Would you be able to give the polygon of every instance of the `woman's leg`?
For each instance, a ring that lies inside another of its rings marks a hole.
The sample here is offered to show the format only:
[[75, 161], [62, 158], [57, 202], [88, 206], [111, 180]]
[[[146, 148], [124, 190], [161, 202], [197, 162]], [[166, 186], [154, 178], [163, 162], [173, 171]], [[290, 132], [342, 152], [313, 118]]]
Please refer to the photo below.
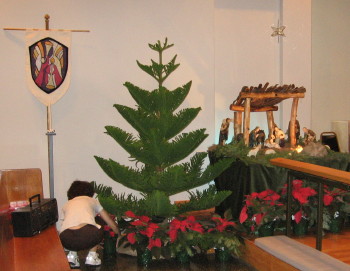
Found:
[[98, 245], [96, 245], [96, 246], [90, 249], [89, 251], [92, 252], [96, 252], [98, 247]]

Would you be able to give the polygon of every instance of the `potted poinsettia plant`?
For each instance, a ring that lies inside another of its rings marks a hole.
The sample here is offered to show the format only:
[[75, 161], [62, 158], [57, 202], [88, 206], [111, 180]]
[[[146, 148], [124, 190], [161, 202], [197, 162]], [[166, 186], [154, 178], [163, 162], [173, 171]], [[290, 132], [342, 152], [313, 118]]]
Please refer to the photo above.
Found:
[[276, 223], [281, 220], [285, 220], [285, 205], [280, 202], [280, 195], [274, 191], [270, 189], [260, 192], [255, 192], [249, 195], [246, 195], [245, 203], [241, 211], [239, 218], [239, 222], [252, 233], [261, 236], [273, 235], [274, 227]]
[[118, 235], [107, 225], [105, 225], [103, 226], [104, 232], [103, 251], [103, 256], [105, 260], [112, 260], [116, 258], [116, 248]]
[[[304, 235], [307, 231], [308, 227], [312, 226], [316, 219], [317, 207], [317, 194], [316, 190], [311, 187], [307, 182], [300, 180], [292, 180], [292, 210], [293, 228], [295, 235]], [[287, 202], [287, 185], [286, 183], [282, 189], [282, 198], [284, 202]]]
[[193, 256], [195, 252], [198, 247], [199, 241], [205, 230], [202, 225], [202, 224], [197, 221], [194, 216], [189, 216], [185, 218], [175, 218], [169, 222], [169, 227], [168, 234], [170, 240], [168, 244], [172, 253], [174, 254], [178, 261], [183, 263], [189, 261], [189, 258]]
[[147, 216], [139, 216], [135, 215], [132, 211], [126, 211], [125, 214], [125, 220], [128, 220], [124, 231], [121, 240], [120, 244], [125, 244], [125, 240], [130, 245], [132, 249], [137, 251], [138, 264], [143, 265], [148, 265], [152, 258], [152, 255], [159, 259], [160, 253], [159, 249], [167, 242], [168, 237], [165, 231], [164, 225], [157, 223], [152, 222], [151, 218]]
[[209, 241], [210, 246], [215, 249], [215, 254], [216, 258], [220, 261], [225, 261], [229, 258], [232, 253], [238, 256], [240, 253], [239, 248], [241, 244], [240, 238], [238, 236], [236, 228], [236, 223], [233, 222], [215, 215], [211, 219], [213, 223], [208, 227], [206, 236]]
[[324, 191], [323, 202], [324, 206], [323, 219], [323, 228], [330, 231], [334, 233], [339, 233], [341, 230], [345, 220], [346, 214], [350, 212], [350, 205], [347, 198], [350, 196], [350, 194], [348, 191], [338, 188], [330, 187], [324, 184]]

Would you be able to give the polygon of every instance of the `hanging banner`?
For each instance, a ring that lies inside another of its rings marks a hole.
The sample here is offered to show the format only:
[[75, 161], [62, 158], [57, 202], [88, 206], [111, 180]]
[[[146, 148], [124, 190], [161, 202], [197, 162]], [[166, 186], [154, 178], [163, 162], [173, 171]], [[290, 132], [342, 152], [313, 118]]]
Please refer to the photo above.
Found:
[[30, 90], [35, 97], [42, 103], [47, 106], [49, 106], [57, 102], [68, 90], [70, 82], [70, 61], [71, 31], [32, 31], [28, 30], [26, 33], [26, 46], [27, 50], [26, 57], [26, 67], [27, 83]]

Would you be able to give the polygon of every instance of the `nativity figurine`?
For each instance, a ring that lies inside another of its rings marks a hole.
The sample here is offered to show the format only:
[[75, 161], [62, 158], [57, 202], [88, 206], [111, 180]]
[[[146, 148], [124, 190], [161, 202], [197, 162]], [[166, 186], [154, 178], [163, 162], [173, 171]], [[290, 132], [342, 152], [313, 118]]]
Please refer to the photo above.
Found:
[[226, 141], [227, 141], [228, 137], [230, 122], [232, 122], [232, 119], [228, 118], [224, 118], [226, 119], [223, 119], [220, 130], [219, 139], [219, 145], [225, 145]]
[[276, 142], [279, 146], [283, 148], [285, 145], [285, 134], [282, 129], [281, 129], [276, 125], [273, 132], [275, 137], [275, 144]]
[[257, 145], [257, 138], [259, 134], [258, 134], [260, 130], [260, 127], [259, 126], [255, 126], [257, 127], [255, 128], [250, 132], [249, 137], [249, 147], [251, 147], [251, 148]]
[[307, 145], [311, 142], [316, 142], [316, 136], [315, 132], [310, 129], [309, 129], [305, 127], [303, 127], [304, 137], [304, 144]]

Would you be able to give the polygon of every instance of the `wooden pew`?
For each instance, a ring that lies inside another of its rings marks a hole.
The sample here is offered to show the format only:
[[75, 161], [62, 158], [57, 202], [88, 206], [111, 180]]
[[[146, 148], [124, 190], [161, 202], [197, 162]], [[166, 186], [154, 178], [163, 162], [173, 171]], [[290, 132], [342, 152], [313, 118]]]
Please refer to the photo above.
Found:
[[2, 270], [6, 270], [13, 271], [14, 269], [13, 265], [14, 261], [14, 246], [12, 228], [11, 224], [11, 220], [8, 212], [9, 208], [9, 201], [8, 201], [6, 188], [3, 184], [0, 178], [0, 261]]
[[11, 170], [0, 170], [0, 256], [1, 270], [12, 271], [48, 271], [65, 271], [70, 269], [65, 253], [57, 233], [55, 225], [49, 227], [33, 237], [14, 237], [13, 232], [9, 207], [9, 203], [13, 201], [28, 200], [28, 198], [36, 194], [40, 194], [43, 199], [42, 175], [40, 169], [15, 169]]

